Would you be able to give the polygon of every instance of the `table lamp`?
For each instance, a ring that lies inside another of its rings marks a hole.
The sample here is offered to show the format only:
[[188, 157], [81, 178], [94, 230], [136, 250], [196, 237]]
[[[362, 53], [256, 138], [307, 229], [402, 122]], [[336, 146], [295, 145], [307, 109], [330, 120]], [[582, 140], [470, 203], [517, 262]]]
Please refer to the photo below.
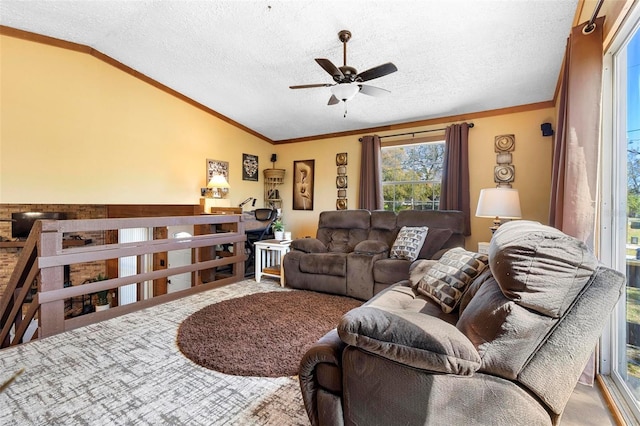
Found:
[[501, 219], [521, 219], [521, 211], [518, 190], [511, 188], [498, 187], [494, 188], [482, 189], [480, 193], [476, 214], [477, 217], [487, 217], [494, 218], [493, 224], [490, 228], [493, 234], [501, 224]]
[[211, 189], [213, 198], [224, 198], [224, 194], [222, 189], [229, 189], [230, 186], [226, 179], [223, 175], [214, 175], [208, 183], [207, 188]]

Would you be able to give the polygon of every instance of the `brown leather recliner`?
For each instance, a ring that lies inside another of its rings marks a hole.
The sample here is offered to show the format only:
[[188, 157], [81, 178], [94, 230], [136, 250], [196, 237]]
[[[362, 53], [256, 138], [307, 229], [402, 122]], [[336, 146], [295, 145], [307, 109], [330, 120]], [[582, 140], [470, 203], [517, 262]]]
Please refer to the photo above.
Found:
[[452, 247], [464, 246], [463, 223], [463, 213], [459, 211], [423, 211], [407, 210], [396, 213], [388, 211], [345, 210], [321, 212], [316, 238], [297, 239], [291, 242], [291, 251], [284, 256], [283, 264], [286, 284], [291, 287], [349, 296], [363, 300], [367, 300], [394, 283], [408, 278], [412, 261], [388, 257], [398, 233], [403, 226], [427, 226], [429, 230], [417, 259], [430, 259], [439, 255], [442, 251]]
[[308, 351], [301, 362], [299, 376], [304, 403], [312, 425], [519, 425], [556, 425], [602, 330], [606, 321], [624, 289], [625, 276], [599, 264], [583, 243], [553, 228], [527, 221], [514, 221], [501, 226], [492, 239], [489, 251], [489, 267], [471, 283], [454, 311], [445, 313], [441, 305], [421, 293], [425, 279], [392, 286], [344, 316], [337, 328], [326, 335]]

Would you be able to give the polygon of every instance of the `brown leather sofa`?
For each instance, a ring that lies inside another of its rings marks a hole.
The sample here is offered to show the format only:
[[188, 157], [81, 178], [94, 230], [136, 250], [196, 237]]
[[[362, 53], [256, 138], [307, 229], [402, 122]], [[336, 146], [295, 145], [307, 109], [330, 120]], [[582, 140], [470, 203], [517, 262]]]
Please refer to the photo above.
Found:
[[297, 239], [291, 242], [291, 251], [285, 255], [283, 263], [286, 284], [290, 287], [349, 296], [363, 300], [367, 300], [394, 283], [408, 278], [411, 261], [403, 259], [393, 259], [389, 257], [389, 251], [392, 246], [400, 229], [404, 226], [426, 226], [430, 229], [417, 259], [430, 259], [439, 255], [442, 251], [452, 247], [464, 246], [463, 225], [463, 213], [458, 211], [420, 211], [408, 210], [397, 213], [386, 211], [344, 210], [342, 211], [327, 211], [320, 214], [316, 238]]
[[323, 337], [306, 354], [301, 362], [299, 376], [304, 403], [312, 425], [557, 425], [567, 402], [609, 316], [624, 289], [625, 279], [622, 274], [602, 266], [583, 244], [553, 228], [526, 221], [514, 221], [501, 226], [492, 239], [489, 251], [489, 267], [473, 280], [454, 311], [447, 313], [430, 297], [422, 296], [418, 290], [425, 281], [423, 276], [413, 288], [409, 282], [390, 287], [343, 317], [337, 328]]

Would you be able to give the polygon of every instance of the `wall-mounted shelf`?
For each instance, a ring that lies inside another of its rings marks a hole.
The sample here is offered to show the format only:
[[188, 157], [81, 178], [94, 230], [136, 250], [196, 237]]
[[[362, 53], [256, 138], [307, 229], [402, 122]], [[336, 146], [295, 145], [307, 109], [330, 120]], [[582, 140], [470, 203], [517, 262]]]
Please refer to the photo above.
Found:
[[285, 169], [278, 169], [272, 168], [270, 169], [264, 169], [263, 172], [265, 180], [264, 187], [264, 193], [265, 207], [273, 206], [273, 208], [282, 208], [282, 198], [278, 187], [283, 184], [285, 175]]

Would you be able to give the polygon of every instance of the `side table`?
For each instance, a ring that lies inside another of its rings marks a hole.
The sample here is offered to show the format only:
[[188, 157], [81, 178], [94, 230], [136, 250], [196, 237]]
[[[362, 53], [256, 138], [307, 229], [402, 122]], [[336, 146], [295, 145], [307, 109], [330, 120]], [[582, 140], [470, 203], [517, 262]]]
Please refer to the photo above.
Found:
[[271, 239], [259, 241], [254, 243], [255, 253], [255, 280], [259, 283], [263, 275], [276, 278], [280, 278], [280, 284], [283, 288], [285, 283], [284, 272], [282, 269], [282, 258], [290, 249], [291, 240], [279, 240]]
[[479, 242], [478, 245], [478, 253], [488, 255], [490, 242]]

